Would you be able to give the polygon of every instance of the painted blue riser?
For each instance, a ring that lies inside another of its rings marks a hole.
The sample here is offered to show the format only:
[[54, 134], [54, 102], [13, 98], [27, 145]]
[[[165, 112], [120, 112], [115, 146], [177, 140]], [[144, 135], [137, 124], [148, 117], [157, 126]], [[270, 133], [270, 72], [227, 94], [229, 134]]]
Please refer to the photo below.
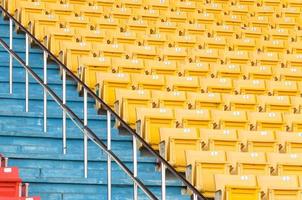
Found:
[[[43, 200], [99, 200], [107, 199], [107, 156], [92, 142], [88, 141], [88, 179], [83, 178], [83, 134], [70, 119], [67, 119], [67, 155], [62, 154], [62, 111], [53, 99], [48, 96], [47, 106], [48, 120], [48, 133], [43, 133], [43, 89], [31, 76], [29, 80], [29, 112], [25, 113], [25, 72], [21, 64], [14, 60], [13, 65], [13, 94], [9, 96], [9, 64], [8, 53], [0, 46], [0, 152], [9, 158], [9, 165], [19, 167], [21, 176], [25, 182], [30, 183], [30, 195], [41, 196]], [[149, 156], [145, 156], [138, 153], [138, 176], [160, 199], [161, 191], [161, 175], [156, 169], [156, 158]], [[133, 199], [133, 183], [121, 169], [118, 165], [112, 162], [112, 199], [119, 200]], [[133, 169], [132, 148], [131, 135], [119, 135], [118, 131], [114, 126], [114, 121], [112, 117], [112, 150], [124, 163], [131, 170]], [[88, 97], [88, 125], [106, 145], [107, 130], [106, 125], [107, 120], [105, 115], [97, 115], [94, 101]], [[79, 96], [76, 84], [70, 80], [67, 80], [67, 104], [82, 120], [83, 116], [83, 97]], [[51, 89], [55, 91], [58, 96], [62, 99], [62, 83], [58, 66], [54, 63], [48, 60], [48, 82]], [[178, 180], [171, 178], [167, 180], [167, 199], [175, 200], [190, 199], [189, 195], [182, 195], [180, 190], [184, 189]], [[43, 53], [41, 49], [31, 47], [29, 65], [43, 80]], [[18, 34], [14, 33], [13, 48], [21, 58], [25, 59], [25, 39], [24, 34]], [[8, 22], [0, 19], [0, 38], [9, 43]], [[148, 198], [139, 189], [139, 200]]]

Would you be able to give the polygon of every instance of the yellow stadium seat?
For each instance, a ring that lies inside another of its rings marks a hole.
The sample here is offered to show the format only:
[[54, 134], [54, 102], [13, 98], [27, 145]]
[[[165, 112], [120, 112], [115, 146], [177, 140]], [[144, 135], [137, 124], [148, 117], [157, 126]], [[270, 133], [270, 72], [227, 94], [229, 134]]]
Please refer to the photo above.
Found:
[[289, 48], [289, 52], [292, 54], [302, 54], [302, 49], [301, 44], [302, 46], [302, 41], [296, 41], [298, 42], [293, 42], [289, 43], [289, 47], [287, 48]]
[[[293, 154], [298, 153], [302, 153], [302, 134], [299, 132], [277, 132], [278, 143], [280, 144], [280, 152], [292, 153]], [[292, 158], [293, 159], [292, 162], [295, 162], [296, 162], [296, 165], [299, 161], [300, 163], [302, 158], [300, 154], [300, 158], [299, 156], [295, 157]], [[286, 160], [288, 159], [279, 158], [281, 159], [275, 159], [281, 161], [284, 160], [283, 163], [283, 164], [290, 163], [292, 163], [289, 161]], [[286, 158], [291, 158], [289, 154], [287, 154]], [[271, 160], [272, 162], [274, 159], [273, 157]]]
[[114, 0], [94, 0], [94, 5], [95, 5], [103, 7], [106, 11], [107, 10], [111, 9], [115, 2]]
[[270, 39], [275, 40], [282, 40], [286, 42], [287, 44], [289, 37], [287, 37], [291, 34], [290, 33], [288, 29], [276, 28], [274, 29], [269, 29], [267, 32], [268, 35]]
[[[116, 89], [115, 92], [116, 100], [114, 104], [115, 110], [119, 115], [122, 119], [130, 125], [130, 127], [135, 128], [137, 118], [136, 113], [136, 109], [141, 107], [146, 108], [151, 108], [152, 106], [151, 96], [150, 91], [146, 90], [138, 90], [120, 89]], [[118, 127], [120, 125], [118, 121], [116, 121]]]
[[279, 7], [281, 5], [282, 1], [283, 0], [262, 0], [262, 4], [266, 6]]
[[163, 12], [164, 14], [165, 10], [166, 12], [169, 6], [169, 1], [167, 0], [145, 0], [145, 4], [150, 10], [150, 8], [155, 10], [159, 10], [161, 15]]
[[208, 3], [203, 6], [203, 10], [207, 13], [211, 13], [217, 16], [223, 11], [223, 5], [219, 3]]
[[159, 50], [160, 54], [159, 54], [162, 59], [165, 60], [169, 60], [174, 61], [183, 62], [185, 61], [188, 54], [187, 53], [187, 48], [183, 47], [164, 47]]
[[195, 151], [201, 150], [201, 144], [196, 129], [192, 128], [161, 128], [160, 131], [160, 153], [177, 171], [184, 172], [186, 167], [186, 160], [185, 155], [186, 151], [193, 150], [197, 150]]
[[204, 77], [208, 77], [208, 76], [210, 73], [210, 65], [208, 63], [194, 62], [192, 63], [188, 62], [190, 63], [185, 63], [180, 65], [179, 68], [179, 75], [186, 76], [191, 76]]
[[253, 113], [249, 113], [249, 120], [253, 129], [256, 130], [280, 130], [286, 130], [286, 127], [284, 122], [282, 113], [274, 112], [268, 112], [264, 113], [252, 112]]
[[262, 112], [291, 112], [292, 108], [291, 102], [289, 96], [267, 96], [259, 95], [261, 96], [257, 96], [257, 101], [259, 105], [259, 110]]
[[120, 24], [124, 24], [130, 17], [132, 14], [132, 9], [130, 8], [121, 7], [117, 7], [113, 6], [110, 12], [110, 13], [113, 17], [114, 18], [118, 20], [119, 20]]
[[261, 65], [266, 66], [270, 66], [275, 67], [279, 65], [281, 61], [279, 57], [278, 53], [274, 52], [260, 52], [262, 53], [258, 53], [254, 55], [255, 62], [256, 62], [258, 66]]
[[142, 89], [146, 90], [166, 90], [165, 81], [165, 79], [163, 75], [152, 75], [136, 74], [132, 74], [132, 83], [135, 88], [142, 90]]
[[301, 199], [301, 189], [299, 186], [299, 181], [297, 176], [257, 176], [257, 180], [260, 188], [265, 194], [263, 198], [268, 199], [279, 199], [294, 200]]
[[187, 92], [187, 97], [189, 104], [189, 108], [196, 109], [222, 109], [223, 107], [222, 98], [220, 94], [221, 93], [203, 93]]
[[152, 98], [154, 103], [156, 107], [165, 108], [170, 108], [174, 109], [177, 108], [181, 108], [186, 109], [188, 106], [185, 92], [174, 91], [170, 92], [164, 91], [152, 91]]
[[119, 26], [119, 24], [118, 20], [112, 17], [106, 17], [108, 18], [103, 17], [105, 18], [99, 18], [96, 23], [96, 29], [99, 30], [103, 30], [110, 33], [117, 31], [117, 30]]
[[[76, 6], [87, 5], [89, 1], [90, 0], [66, 0], [66, 3], [70, 4], [74, 4]], [[91, 3], [92, 1], [92, 0], [89, 2]]]
[[297, 96], [301, 93], [298, 85], [297, 82], [293, 81], [268, 81], [267, 86], [267, 88], [270, 94], [278, 96]]
[[237, 80], [233, 82], [235, 83], [234, 84], [236, 93], [241, 94], [252, 94], [256, 95], [267, 94], [266, 82], [263, 80]]
[[64, 20], [64, 22], [66, 18], [74, 15], [74, 10], [75, 10], [73, 5], [67, 4], [48, 4], [47, 6], [47, 10], [49, 10], [51, 14], [58, 16], [59, 16], [60, 20]]
[[224, 55], [224, 59], [226, 63], [231, 64], [243, 64], [247, 65], [251, 63], [250, 62], [251, 59], [248, 52], [246, 51], [226, 51]]
[[283, 8], [280, 10], [282, 14], [282, 16], [289, 17], [293, 17], [297, 20], [300, 16], [300, 8], [290, 7], [286, 7], [284, 8]]
[[191, 17], [195, 23], [205, 25], [205, 27], [210, 27], [213, 23], [214, 25], [215, 19], [215, 15], [212, 13], [204, 12], [202, 13], [196, 12], [192, 14]]
[[167, 86], [171, 91], [181, 91], [196, 92], [200, 92], [200, 90], [199, 79], [196, 77], [184, 77], [170, 76], [166, 76], [166, 80]]
[[131, 19], [132, 20], [128, 20], [128, 22], [126, 24], [126, 30], [128, 30], [134, 32], [138, 35], [142, 35], [146, 33], [148, 26], [148, 22], [146, 20], [140, 19], [135, 20]]
[[227, 25], [232, 26], [236, 29], [240, 28], [243, 24], [243, 20], [241, 16], [239, 15], [233, 15], [231, 14], [227, 15], [223, 14], [221, 18], [222, 18], [222, 24], [223, 24]]
[[177, 47], [181, 47], [190, 48], [194, 47], [197, 42], [197, 37], [194, 35], [185, 35], [181, 36], [177, 35], [175, 36], [171, 36], [170, 39], [175, 46]]
[[91, 23], [95, 23], [97, 22], [99, 18], [103, 17], [104, 13], [104, 11], [103, 7], [97, 6], [98, 5], [94, 6], [90, 6], [84, 5], [85, 6], [81, 6], [79, 9], [80, 14], [85, 17], [88, 18]]
[[214, 110], [213, 113], [214, 128], [229, 129], [247, 129], [249, 124], [248, 123], [247, 113], [244, 111], [218, 111]]
[[197, 127], [211, 128], [212, 126], [211, 114], [209, 110], [202, 109], [198, 110], [177, 109], [176, 109], [175, 112], [175, 117], [177, 121], [177, 127], [190, 128], [194, 127], [199, 128]]
[[160, 128], [174, 128], [175, 126], [175, 121], [173, 111], [174, 110], [162, 108], [137, 108], [136, 111], [138, 120], [136, 129], [139, 134], [144, 138], [146, 142], [148, 142], [153, 149], [158, 150], [159, 150], [160, 136]]
[[168, 40], [166, 34], [162, 33], [157, 33], [153, 34], [145, 34], [142, 38], [144, 45], [149, 45], [161, 47], [168, 43]]
[[202, 42], [203, 42], [206, 49], [218, 49], [225, 50], [227, 45], [227, 40], [223, 37], [215, 37], [211, 38], [202, 38]]
[[27, 0], [2, 0], [2, 2], [0, 3], [2, 7], [8, 11], [12, 16], [13, 14], [14, 16], [15, 12], [19, 6], [19, 3], [22, 2], [27, 2]]
[[118, 72], [121, 73], [144, 73], [145, 71], [145, 67], [143, 61], [144, 60], [138, 59], [130, 59], [120, 58], [116, 58], [112, 60], [112, 62], [113, 70]]
[[245, 27], [240, 30], [240, 33], [241, 31], [240, 36], [243, 38], [252, 38], [258, 40], [262, 38], [263, 37], [261, 28], [257, 27]]
[[214, 64], [212, 68], [212, 76], [219, 78], [225, 78], [238, 79], [242, 77], [241, 68], [241, 66], [236, 64], [227, 64], [223, 65], [219, 64]]
[[158, 56], [157, 53], [157, 48], [153, 46], [145, 46], [131, 45], [127, 45], [126, 47], [126, 51], [128, 55], [132, 58], [141, 59], [149, 59], [153, 60]]
[[227, 159], [228, 163], [231, 163], [231, 172], [232, 174], [245, 175], [251, 175], [249, 174], [258, 175], [270, 175], [270, 166], [267, 162], [266, 156], [265, 153], [261, 152], [227, 152]]
[[140, 16], [144, 21], [148, 21], [148, 22], [153, 24], [160, 18], [160, 14], [159, 10], [153, 9], [141, 9], [137, 11], [138, 16]]
[[292, 103], [294, 113], [301, 113], [302, 107], [302, 98], [300, 97], [292, 96], [290, 97], [291, 99], [291, 105]]
[[30, 24], [31, 33], [32, 32], [37, 39], [41, 42], [45, 41], [44, 40], [51, 28], [59, 28], [59, 19], [57, 16], [51, 15], [33, 15]]
[[17, 18], [21, 23], [24, 27], [28, 28], [29, 27], [29, 23], [32, 15], [36, 14], [40, 14], [41, 15], [45, 13], [44, 11], [45, 9], [45, 4], [42, 2], [28, 2], [22, 1], [20, 2], [19, 2], [17, 7], [19, 7], [20, 8], [16, 14], [17, 14]]
[[284, 59], [286, 60], [284, 61], [287, 67], [301, 67], [302, 65], [302, 54], [287, 54]]
[[197, 8], [196, 2], [190, 1], [176, 1], [174, 5], [176, 9], [182, 12], [188, 12], [186, 13], [195, 12]]
[[277, 68], [274, 73], [277, 79], [283, 81], [300, 81], [302, 77], [302, 70], [301, 68], [297, 68], [291, 67], [293, 68]]
[[205, 34], [206, 30], [206, 26], [204, 24], [194, 23], [190, 24], [192, 23], [186, 23], [182, 25], [183, 30], [184, 34], [189, 35], [201, 36]]
[[275, 11], [275, 8], [271, 6], [263, 5], [262, 6], [252, 7], [252, 12], [253, 12], [255, 16], [264, 16], [270, 18], [268, 19], [272, 19], [274, 15]]
[[232, 93], [233, 91], [233, 83], [231, 79], [227, 78], [201, 78], [200, 81], [200, 85], [203, 93], [204, 92], [222, 93]]
[[149, 60], [145, 61], [147, 69], [150, 74], [167, 75], [177, 75], [177, 65], [175, 61], [160, 61], [152, 60]]
[[241, 68], [244, 75], [244, 78], [252, 80], [272, 80], [273, 78], [273, 71], [271, 67], [269, 66], [245, 66]]
[[296, 26], [296, 22], [295, 18], [291, 17], [280, 17], [282, 18], [277, 18], [273, 19], [272, 23], [277, 27], [277, 28], [290, 30], [295, 28]]
[[[216, 198], [214, 199], [221, 200], [260, 200], [261, 198], [261, 194], [260, 189], [257, 185], [256, 177], [252, 175], [231, 175], [215, 174], [215, 183], [217, 192], [216, 193]], [[244, 0], [240, 0], [241, 3]]]
[[241, 5], [246, 5], [250, 6], [255, 5], [255, 1], [253, 0], [238, 0], [235, 2], [239, 2], [237, 3]]
[[170, 11], [172, 10], [165, 12], [165, 14], [163, 16], [165, 19], [171, 22], [180, 23], [185, 23], [187, 19], [187, 17], [188, 17], [186, 12], [176, 11]]
[[301, 131], [302, 129], [302, 125], [301, 121], [302, 117], [302, 114], [285, 114], [284, 117], [286, 122], [288, 126], [291, 131], [296, 131], [294, 132]]
[[105, 41], [106, 37], [106, 33], [104, 31], [98, 30], [82, 30], [77, 34], [82, 38], [80, 39], [84, 42], [93, 44], [94, 43], [103, 43]]
[[247, 24], [248, 22], [249, 26], [253, 27], [257, 27], [262, 29], [263, 30], [267, 30], [269, 28], [270, 22], [269, 17], [265, 16], [252, 16], [247, 19]]
[[115, 58], [115, 57], [120, 58], [126, 54], [125, 47], [123, 44], [101, 44], [95, 43], [93, 47], [94, 54], [101, 56], [108, 57], [106, 56], [110, 57]]
[[232, 95], [227, 94], [223, 95], [223, 101], [225, 106], [225, 110], [238, 111], [256, 111], [258, 107], [257, 106], [257, 100], [255, 95], [248, 94], [246, 95]]
[[155, 25], [156, 29], [156, 32], [161, 33], [172, 34], [176, 34], [177, 32], [177, 24], [176, 22], [164, 21], [158, 21], [158, 23], [157, 21]]
[[237, 5], [232, 5], [228, 6], [227, 10], [230, 14], [235, 15], [241, 16], [243, 18], [241, 19], [246, 19], [247, 15], [248, 17], [249, 10], [249, 6], [245, 5], [240, 5], [241, 4]]
[[187, 179], [203, 194], [208, 197], [214, 197], [216, 189], [215, 184], [214, 174], [228, 174], [229, 168], [226, 160], [226, 156], [224, 151], [194, 151], [186, 151], [186, 161], [187, 165], [186, 174]]
[[302, 2], [301, 2], [298, 0], [286, 0], [284, 1], [288, 7], [300, 8], [301, 10], [302, 6]]
[[[96, 94], [102, 99], [112, 108], [114, 107], [114, 102], [116, 101], [115, 90], [115, 89], [120, 88], [126, 89], [130, 89], [131, 81], [129, 74], [117, 73], [113, 73], [97, 72], [96, 75], [96, 83], [97, 81], [96, 88]], [[97, 103], [96, 107], [101, 109], [101, 104]]]
[[285, 53], [286, 51], [286, 47], [287, 49], [285, 42], [282, 40], [263, 40], [265, 41], [261, 41], [260, 49], [265, 52], [276, 52], [282, 55], [282, 53]]
[[75, 28], [74, 29], [79, 31], [80, 32], [79, 28], [80, 29], [84, 29], [89, 30], [90, 26], [90, 24], [88, 18], [86, 18], [82, 16], [77, 16], [79, 17], [73, 16], [69, 16], [65, 17], [65, 20], [67, 24], [67, 27], [71, 28]]
[[255, 152], [278, 152], [278, 142], [275, 133], [272, 131], [243, 131], [243, 130], [238, 133], [240, 141], [242, 142], [242, 151]]
[[236, 51], [255, 51], [257, 46], [257, 44], [256, 39], [252, 38], [244, 38], [240, 39], [234, 39], [230, 41], [230, 47]]
[[213, 151], [213, 150], [218, 151], [239, 151], [240, 149], [240, 143], [238, 139], [237, 131], [235, 129], [227, 130], [229, 129], [220, 130], [208, 129], [201, 128], [199, 131], [202, 142], [202, 146], [204, 150], [208, 150]]
[[140, 8], [142, 7], [143, 3], [143, 1], [141, 0], [121, 0], [120, 3], [127, 8], [131, 8], [135, 10], [132, 11], [136, 10], [135, 11]]
[[63, 49], [64, 49], [64, 43], [69, 42], [75, 42], [75, 34], [73, 29], [65, 28], [59, 28], [51, 31], [51, 32], [47, 39], [46, 44], [48, 44], [48, 47], [52, 53], [56, 56], [59, 56], [60, 51]]
[[216, 63], [220, 63], [221, 61], [221, 59], [220, 54], [218, 49], [193, 49], [193, 50], [190, 55], [192, 55], [192, 59], [196, 61], [194, 62], [201, 62]]
[[64, 45], [63, 56], [64, 62], [68, 68], [69, 69], [74, 73], [77, 74], [78, 72], [79, 65], [79, 61], [82, 56], [88, 56], [92, 55], [91, 50], [92, 48], [90, 44], [89, 43], [81, 42], [80, 43], [76, 42], [65, 42]]
[[[111, 59], [107, 57], [90, 57], [82, 56], [79, 60], [79, 71], [78, 73], [81, 80], [90, 88], [94, 90], [97, 82], [96, 81], [96, 72], [111, 72], [112, 70], [112, 68]], [[77, 89], [81, 90], [81, 86]]]

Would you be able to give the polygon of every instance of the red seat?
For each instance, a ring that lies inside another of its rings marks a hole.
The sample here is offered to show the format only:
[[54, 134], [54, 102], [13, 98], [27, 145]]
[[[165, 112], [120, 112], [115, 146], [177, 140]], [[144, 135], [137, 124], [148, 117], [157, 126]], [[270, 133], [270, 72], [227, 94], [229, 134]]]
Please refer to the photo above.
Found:
[[19, 173], [18, 168], [14, 167], [10, 168], [1, 167], [3, 168], [0, 168], [0, 197], [6, 199], [8, 199], [3, 197], [17, 197], [17, 199], [20, 195], [20, 186], [22, 181], [20, 177], [19, 178]]
[[39, 197], [0, 197], [0, 200], [41, 200], [41, 198]]

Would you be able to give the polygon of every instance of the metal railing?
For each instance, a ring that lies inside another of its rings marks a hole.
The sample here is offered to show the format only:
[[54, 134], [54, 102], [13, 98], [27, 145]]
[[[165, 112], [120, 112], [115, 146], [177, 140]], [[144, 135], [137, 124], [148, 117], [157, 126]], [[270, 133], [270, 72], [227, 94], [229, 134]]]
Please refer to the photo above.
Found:
[[[75, 75], [37, 39], [17, 20], [11, 15], [0, 5], [0, 12], [2, 11], [9, 19], [9, 46], [1, 39], [1, 45], [10, 53], [9, 72], [9, 91], [11, 95], [13, 92], [13, 58], [17, 59], [26, 70], [25, 82], [26, 88], [25, 102], [26, 113], [29, 109], [29, 104], [28, 75], [33, 76], [44, 89], [43, 99], [44, 103], [43, 115], [44, 121], [43, 126], [44, 132], [47, 132], [47, 93], [51, 95], [63, 109], [62, 120], [63, 153], [66, 154], [67, 145], [66, 140], [66, 115], [72, 118], [74, 117], [77, 123], [81, 124], [84, 135], [84, 176], [87, 177], [88, 173], [88, 155], [87, 144], [88, 138], [95, 142], [107, 155], [108, 199], [109, 200], [111, 199], [111, 160], [114, 160], [127, 174], [134, 181], [134, 194], [133, 199], [138, 200], [138, 187], [142, 189], [150, 199], [157, 199], [153, 193], [149, 191], [143, 183], [138, 179], [137, 146], [138, 142], [161, 163], [161, 199], [166, 200], [166, 169], [181, 182], [192, 194], [193, 200], [202, 199], [206, 199], [193, 185], [180, 174], [157, 152], [138, 134], [114, 111], [101, 99], [84, 83]], [[124, 129], [132, 135], [133, 153], [133, 174], [120, 159], [116, 157], [111, 148], [111, 117], [113, 116], [117, 120]], [[107, 146], [88, 128], [87, 105], [87, 100], [88, 94], [98, 103], [100, 104], [103, 109], [107, 111]], [[69, 77], [83, 88], [84, 106], [83, 105], [84, 117], [83, 122], [66, 104], [66, 75], [70, 76]], [[62, 73], [62, 78], [63, 82], [62, 87], [63, 91], [62, 100], [47, 86], [47, 57], [49, 57], [59, 66]], [[43, 50], [44, 69], [43, 80], [34, 73], [29, 66], [29, 38]], [[13, 50], [13, 22], [20, 30], [24, 32], [26, 37], [26, 50], [25, 63]]]

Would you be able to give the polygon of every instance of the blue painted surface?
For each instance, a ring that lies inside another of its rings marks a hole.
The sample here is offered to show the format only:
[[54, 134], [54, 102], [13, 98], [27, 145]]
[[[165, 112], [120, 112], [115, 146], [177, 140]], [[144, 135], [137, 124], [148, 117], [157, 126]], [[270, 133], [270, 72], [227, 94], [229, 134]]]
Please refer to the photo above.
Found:
[[[43, 200], [98, 200], [107, 198], [107, 164], [106, 155], [92, 142], [88, 142], [89, 160], [89, 170], [87, 180], [83, 176], [83, 134], [73, 123], [69, 118], [67, 121], [67, 155], [62, 155], [62, 113], [55, 101], [48, 97], [48, 133], [43, 133], [43, 90], [34, 80], [30, 78], [30, 112], [25, 114], [25, 85], [24, 81], [25, 73], [20, 64], [14, 61], [14, 94], [9, 96], [8, 67], [8, 54], [0, 46], [0, 152], [9, 158], [9, 165], [19, 167], [21, 175], [24, 181], [30, 183], [30, 195], [40, 195]], [[156, 169], [156, 158], [139, 155], [138, 164], [139, 177], [160, 199], [161, 183], [160, 173]], [[132, 199], [133, 187], [131, 180], [120, 169], [114, 162], [112, 166], [113, 199]], [[112, 126], [112, 150], [132, 171], [132, 146], [131, 137], [126, 135], [119, 135], [118, 131]], [[89, 126], [106, 144], [106, 116], [96, 115], [93, 99], [89, 99], [88, 107], [89, 117]], [[76, 84], [68, 79], [67, 84], [67, 103], [79, 117], [83, 117], [83, 98], [79, 96], [76, 90]], [[52, 63], [48, 64], [48, 81], [51, 87], [61, 98], [62, 94], [62, 81], [60, 77], [58, 67]], [[167, 179], [167, 199], [175, 200], [182, 199], [190, 199], [189, 196], [181, 195], [182, 184], [175, 179]], [[37, 74], [43, 77], [43, 57], [41, 49], [31, 48], [30, 65]], [[25, 58], [25, 35], [14, 33], [14, 48], [21, 57]], [[8, 22], [0, 18], [0, 37], [8, 42]], [[140, 190], [140, 199], [147, 199]]]

